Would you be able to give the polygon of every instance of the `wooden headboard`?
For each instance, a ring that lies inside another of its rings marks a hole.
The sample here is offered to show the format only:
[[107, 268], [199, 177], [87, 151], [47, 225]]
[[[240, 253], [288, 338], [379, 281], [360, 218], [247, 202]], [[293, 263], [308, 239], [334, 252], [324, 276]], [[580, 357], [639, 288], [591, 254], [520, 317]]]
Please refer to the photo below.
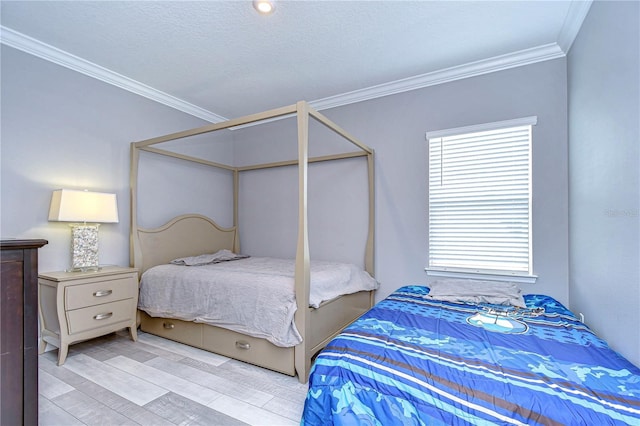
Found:
[[134, 236], [134, 267], [138, 268], [140, 274], [152, 267], [161, 264], [165, 264], [177, 258], [215, 252], [222, 249], [232, 250], [237, 253], [239, 249], [239, 243], [236, 227], [226, 228], [221, 227], [205, 216], [196, 214], [187, 214], [176, 217], [161, 227], [150, 229], [138, 228]]

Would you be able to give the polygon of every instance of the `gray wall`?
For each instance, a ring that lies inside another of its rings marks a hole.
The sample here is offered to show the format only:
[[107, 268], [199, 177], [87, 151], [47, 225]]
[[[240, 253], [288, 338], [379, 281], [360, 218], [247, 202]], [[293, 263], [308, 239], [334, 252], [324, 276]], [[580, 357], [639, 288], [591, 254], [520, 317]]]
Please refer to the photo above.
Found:
[[533, 230], [534, 272], [540, 277], [535, 285], [522, 285], [525, 292], [551, 294], [563, 303], [568, 303], [568, 254], [566, 84], [565, 60], [559, 59], [445, 84], [330, 111], [326, 113], [375, 148], [377, 157], [377, 243], [378, 277], [383, 286], [380, 297], [406, 283], [424, 283], [427, 258], [427, 144], [424, 132], [536, 115], [539, 123], [533, 128]]
[[[308, 203], [309, 243], [311, 259], [348, 262], [364, 267], [365, 248], [368, 226], [368, 175], [366, 157], [310, 164], [308, 170]], [[298, 219], [298, 167], [282, 167], [240, 173], [239, 218], [241, 250], [256, 255], [279, 257], [295, 257], [296, 250]], [[256, 164], [297, 159], [297, 128], [295, 119], [288, 119], [234, 131], [235, 158], [239, 165]], [[309, 121], [309, 157], [346, 152], [356, 152], [357, 148], [314, 120]]]
[[[540, 276], [536, 284], [522, 286], [526, 292], [551, 294], [563, 303], [568, 303], [568, 207], [566, 63], [563, 58], [351, 105], [325, 111], [326, 116], [376, 150], [376, 277], [381, 283], [378, 300], [405, 284], [423, 284], [428, 280], [424, 271], [427, 260], [427, 144], [424, 132], [536, 115], [539, 123], [533, 129], [533, 223], [534, 271]], [[265, 147], [262, 140], [253, 143], [246, 141], [238, 144], [237, 159], [252, 158]], [[266, 223], [276, 223], [282, 211], [255, 207]], [[347, 228], [358, 226], [362, 216], [344, 218]], [[253, 193], [248, 199], [259, 199], [262, 188], [257, 186], [252, 189], [247, 186], [245, 190]], [[350, 182], [349, 191], [359, 194], [365, 187]], [[311, 254], [318, 253], [325, 257], [327, 251], [315, 250], [310, 236]], [[294, 238], [286, 241], [290, 253], [295, 253]], [[345, 200], [354, 205], [353, 209], [360, 212], [360, 200]], [[272, 129], [279, 131], [274, 137], [288, 133], [285, 129]], [[247, 247], [246, 234], [243, 238], [243, 247]], [[295, 191], [290, 191], [291, 197], [295, 197]], [[343, 205], [342, 210], [351, 210]]]
[[[535, 285], [524, 285], [526, 292], [547, 293], [568, 304], [568, 189], [566, 63], [564, 59], [549, 61], [324, 111], [326, 115], [376, 150], [376, 205], [377, 277], [382, 284], [378, 300], [405, 284], [426, 283], [425, 267], [427, 258], [427, 146], [424, 132], [435, 130], [536, 115], [539, 123], [534, 129], [533, 158], [533, 224], [534, 270], [540, 277]], [[68, 267], [69, 230], [65, 224], [46, 222], [51, 190], [62, 187], [87, 188], [117, 192], [121, 223], [101, 227], [101, 263], [124, 264], [128, 262], [128, 211], [129, 142], [201, 125], [201, 121], [81, 75], [2, 46], [2, 236], [47, 238], [51, 243], [41, 251], [41, 270], [58, 270]], [[358, 228], [362, 219], [361, 204], [366, 197], [350, 182], [322, 180], [328, 175], [318, 175], [317, 186], [329, 196], [335, 185], [353, 186], [352, 195], [324, 203], [323, 209], [339, 211], [340, 229]], [[327, 256], [348, 242], [321, 235], [322, 218], [317, 218], [310, 238]], [[215, 216], [218, 212], [219, 200], [199, 196], [189, 209]], [[277, 205], [245, 210], [243, 221], [249, 223], [260, 215], [270, 215], [277, 224], [279, 213]], [[169, 216], [177, 202], [185, 203], [187, 197], [176, 199], [167, 193], [166, 200], [152, 202], [148, 209], [166, 209]], [[238, 149], [234, 154], [239, 163], [257, 151], [237, 133]], [[241, 230], [241, 238], [246, 247], [251, 247], [250, 237], [268, 241], [271, 228], [257, 227], [263, 234], [253, 237]], [[159, 166], [147, 167], [147, 183], [163, 178]], [[186, 192], [192, 179], [184, 178], [176, 190]], [[260, 202], [267, 200], [266, 191], [254, 190]], [[296, 193], [284, 191], [284, 200], [294, 200]], [[336, 170], [330, 174], [342, 178], [344, 172]], [[362, 175], [355, 169], [352, 177], [355, 181]], [[198, 171], [194, 181], [202, 178]]]
[[[117, 193], [119, 224], [103, 224], [100, 229], [100, 263], [129, 265], [129, 150], [130, 142], [203, 125], [203, 121], [96, 80], [2, 45], [1, 78], [1, 113], [0, 234], [4, 237], [45, 238], [50, 242], [40, 250], [39, 270], [47, 271], [67, 269], [70, 264], [70, 231], [67, 223], [47, 222], [51, 191], [58, 188], [85, 189]], [[197, 208], [206, 213], [208, 207], [202, 200]], [[170, 204], [176, 200], [167, 200], [164, 204]]]
[[595, 1], [568, 55], [570, 168], [570, 297], [572, 309], [585, 313], [587, 323], [617, 350], [636, 364], [640, 365], [640, 214], [640, 107], [639, 30], [640, 2], [605, 2]]

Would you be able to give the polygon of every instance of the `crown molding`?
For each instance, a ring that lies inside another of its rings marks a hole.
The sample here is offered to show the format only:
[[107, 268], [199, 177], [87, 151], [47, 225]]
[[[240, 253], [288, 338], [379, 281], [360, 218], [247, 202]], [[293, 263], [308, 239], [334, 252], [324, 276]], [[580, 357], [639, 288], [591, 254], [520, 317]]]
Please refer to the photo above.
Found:
[[188, 114], [213, 123], [225, 121], [228, 119], [161, 91], [93, 63], [67, 52], [11, 29], [0, 25], [0, 43], [33, 55], [40, 58], [62, 66], [131, 92], [142, 96]]
[[516, 52], [465, 64], [407, 78], [329, 97], [309, 102], [316, 109], [321, 110], [336, 107], [427, 87], [517, 67], [566, 56], [561, 48], [555, 43], [549, 44]]
[[558, 37], [558, 44], [567, 55], [588, 13], [593, 2], [593, 0], [583, 0], [577, 1], [571, 1], [569, 9], [561, 30]]
[[[541, 46], [423, 74], [374, 86], [308, 102], [315, 110], [324, 110], [445, 83], [553, 59], [564, 57], [565, 53], [556, 42]], [[0, 25], [0, 43], [9, 46], [131, 92], [212, 123], [225, 122], [226, 118], [105, 68], [6, 27]], [[572, 19], [573, 25], [564, 25], [568, 28], [574, 28], [579, 19]], [[585, 11], [581, 16], [587, 16]]]

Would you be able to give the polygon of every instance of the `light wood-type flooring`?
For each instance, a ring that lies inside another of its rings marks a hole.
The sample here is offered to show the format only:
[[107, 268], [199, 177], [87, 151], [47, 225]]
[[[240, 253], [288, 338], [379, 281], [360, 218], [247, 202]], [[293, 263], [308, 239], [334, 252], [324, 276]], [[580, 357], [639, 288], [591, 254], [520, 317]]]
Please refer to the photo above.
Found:
[[124, 331], [69, 346], [67, 361], [61, 366], [57, 366], [57, 349], [51, 350], [39, 356], [39, 424], [63, 426], [82, 425], [208, 425], [296, 425], [300, 422], [307, 386], [299, 383], [297, 378], [284, 375], [141, 332], [138, 342], [132, 342]]

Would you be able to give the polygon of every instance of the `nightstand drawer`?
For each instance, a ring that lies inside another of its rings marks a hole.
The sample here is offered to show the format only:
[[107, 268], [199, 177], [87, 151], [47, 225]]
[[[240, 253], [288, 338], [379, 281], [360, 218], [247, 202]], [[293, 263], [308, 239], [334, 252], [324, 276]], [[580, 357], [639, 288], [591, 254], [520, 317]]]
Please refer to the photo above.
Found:
[[104, 280], [87, 284], [75, 285], [67, 286], [65, 290], [65, 310], [71, 310], [131, 298], [135, 296], [138, 290], [137, 282], [133, 276], [129, 275], [121, 278], [113, 279], [113, 277], [109, 277]]
[[120, 301], [98, 305], [66, 312], [67, 320], [69, 328], [69, 334], [74, 334], [89, 330], [103, 327], [122, 322], [131, 322], [135, 312], [134, 299], [127, 299]]

